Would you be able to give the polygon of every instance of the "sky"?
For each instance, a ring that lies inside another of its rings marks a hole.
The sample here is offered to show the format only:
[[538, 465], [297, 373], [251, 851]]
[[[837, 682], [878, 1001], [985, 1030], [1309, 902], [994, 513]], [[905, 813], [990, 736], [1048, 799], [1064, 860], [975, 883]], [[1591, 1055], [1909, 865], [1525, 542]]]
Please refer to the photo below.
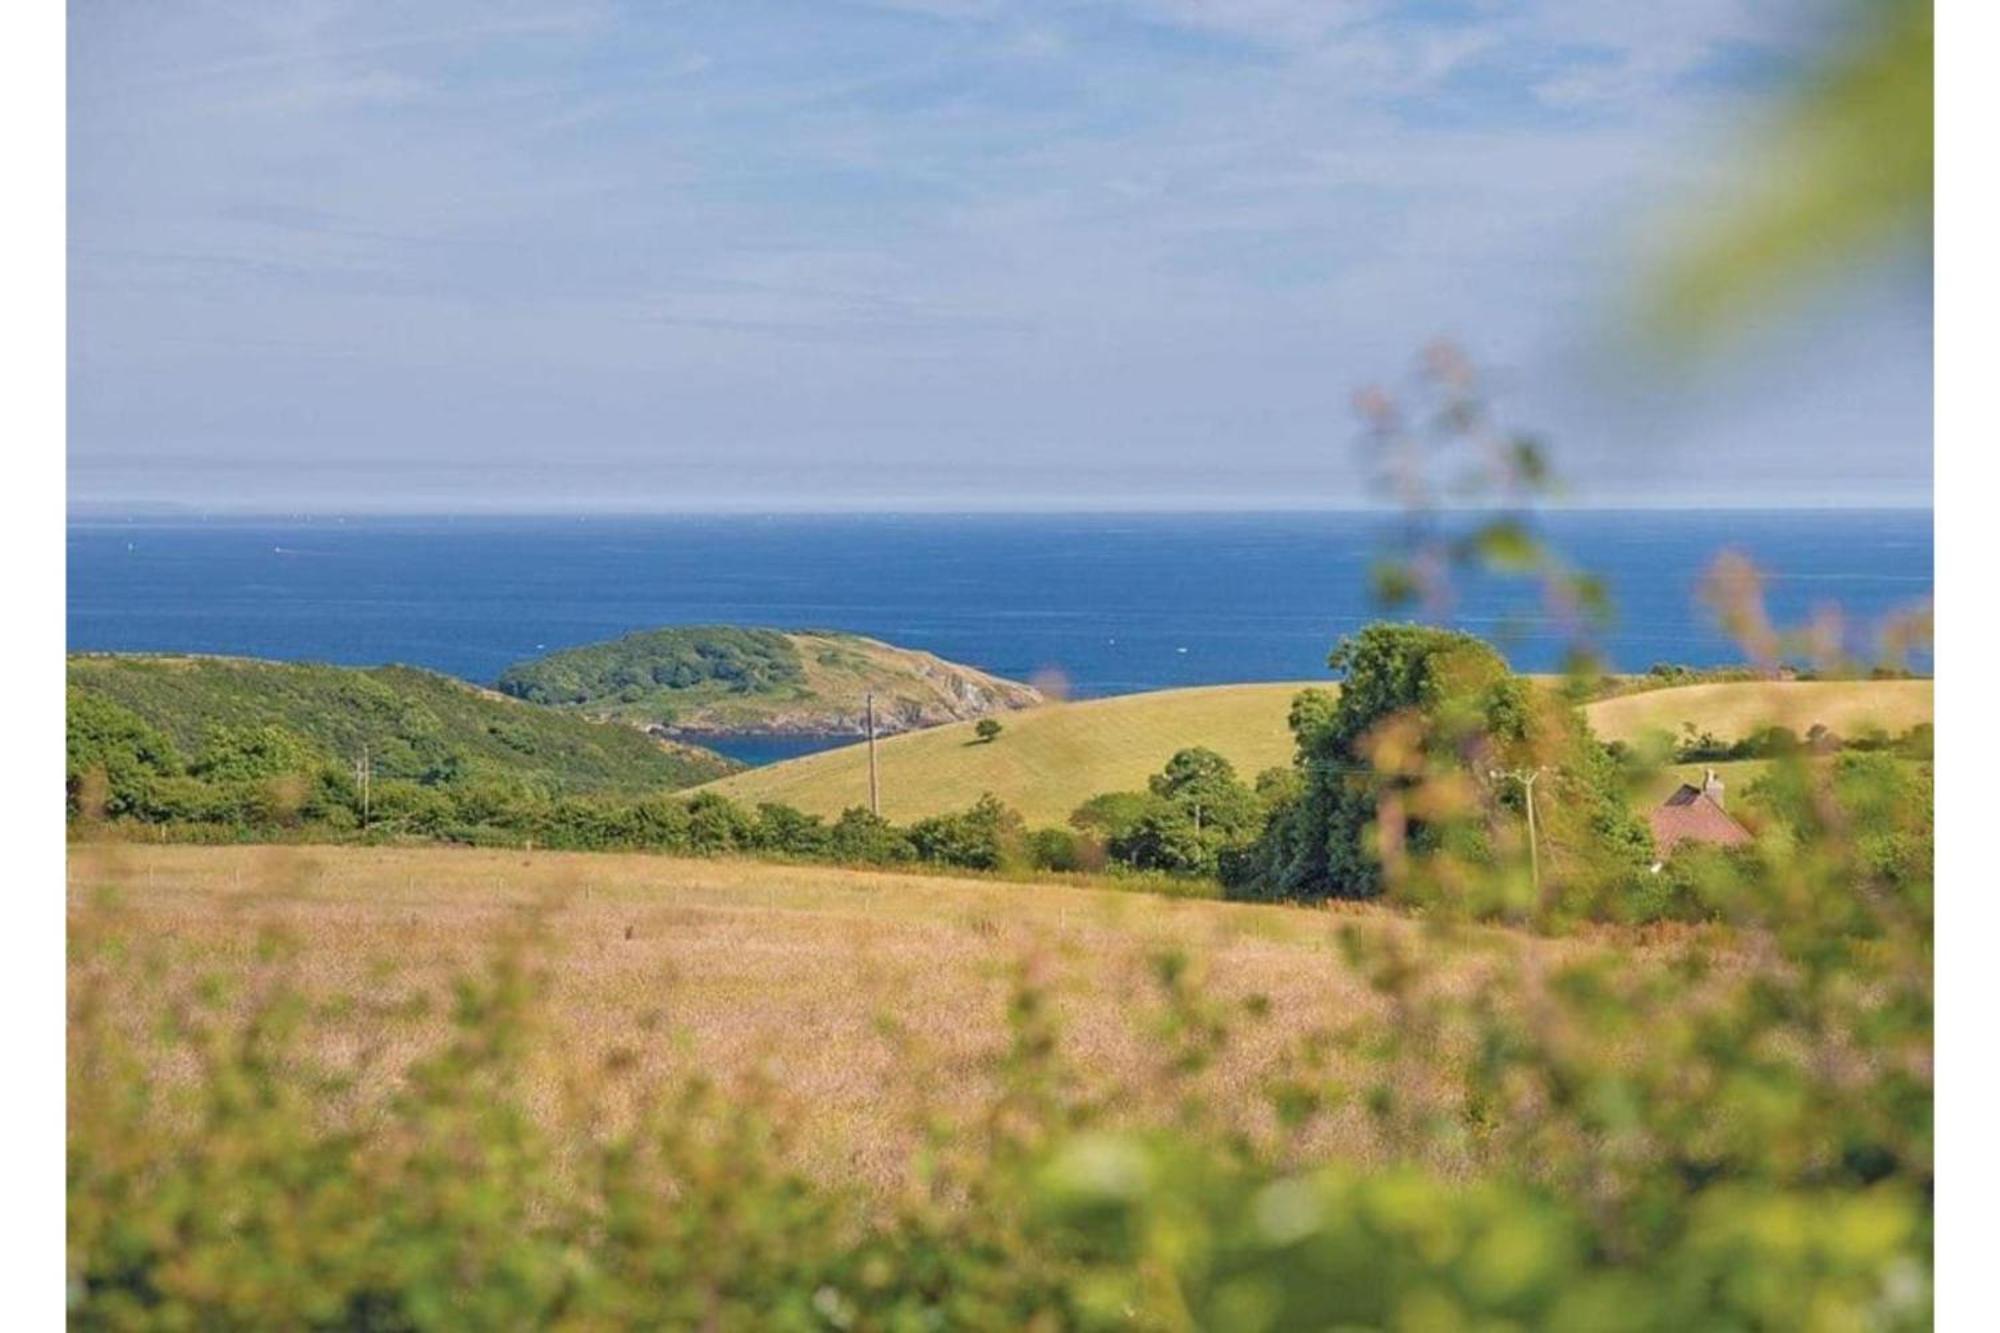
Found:
[[910, 0], [611, 4], [592, 0], [425, 0], [424, 4], [73, 0], [69, 8], [69, 476], [71, 505], [305, 511], [1341, 508], [1372, 499], [1356, 451], [1355, 391], [1375, 383], [1404, 394], [1425, 344], [1449, 336], [1479, 364], [1499, 419], [1547, 439], [1571, 503], [1700, 506], [1926, 504], [1932, 487], [1929, 259], [1894, 256], [1692, 360], [1649, 357], [1628, 333], [1662, 236], [1726, 202], [1747, 143], [1816, 48], [1831, 0], [1424, 0]]

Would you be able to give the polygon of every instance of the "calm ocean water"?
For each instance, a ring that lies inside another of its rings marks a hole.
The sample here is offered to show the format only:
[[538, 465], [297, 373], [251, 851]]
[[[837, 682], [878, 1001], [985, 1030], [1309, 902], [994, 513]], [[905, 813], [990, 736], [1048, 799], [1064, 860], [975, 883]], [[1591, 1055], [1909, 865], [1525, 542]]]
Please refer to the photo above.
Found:
[[[854, 630], [1020, 678], [1055, 670], [1083, 697], [1186, 684], [1321, 677], [1332, 641], [1375, 616], [1366, 576], [1388, 530], [1377, 514], [1256, 515], [863, 516], [145, 521], [75, 520], [68, 531], [68, 636], [71, 649], [207, 652], [353, 664], [409, 662], [487, 683], [511, 662], [549, 650], [663, 624], [715, 622]], [[1700, 571], [1720, 548], [1742, 549], [1773, 574], [1769, 600], [1781, 621], [1797, 621], [1829, 601], [1863, 623], [1929, 595], [1933, 580], [1930, 512], [1633, 512], [1550, 514], [1544, 528], [1568, 558], [1608, 580], [1618, 613], [1606, 643], [1617, 665], [1638, 670], [1660, 659], [1711, 665], [1739, 657], [1694, 599]], [[1524, 671], [1553, 667], [1562, 642], [1522, 584], [1489, 581], [1463, 588], [1455, 622], [1495, 640]]]

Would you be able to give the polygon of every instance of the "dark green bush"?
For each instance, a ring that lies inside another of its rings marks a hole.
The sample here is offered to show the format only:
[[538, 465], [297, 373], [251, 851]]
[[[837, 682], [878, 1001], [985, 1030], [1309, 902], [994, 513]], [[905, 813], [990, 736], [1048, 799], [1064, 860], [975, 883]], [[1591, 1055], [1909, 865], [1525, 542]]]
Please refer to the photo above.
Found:
[[965, 812], [922, 819], [909, 826], [908, 839], [918, 860], [974, 870], [998, 870], [1022, 861], [1027, 832], [1019, 814], [988, 793]]

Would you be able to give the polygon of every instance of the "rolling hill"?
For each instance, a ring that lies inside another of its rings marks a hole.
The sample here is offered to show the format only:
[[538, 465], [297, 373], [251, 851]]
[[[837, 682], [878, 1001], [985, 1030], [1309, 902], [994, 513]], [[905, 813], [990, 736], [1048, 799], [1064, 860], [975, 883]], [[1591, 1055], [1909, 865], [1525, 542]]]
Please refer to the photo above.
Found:
[[350, 763], [366, 744], [376, 777], [436, 781], [456, 776], [517, 780], [551, 792], [648, 792], [696, 785], [735, 770], [733, 761], [694, 746], [661, 741], [628, 727], [607, 725], [511, 699], [438, 673], [401, 666], [362, 668], [218, 657], [90, 654], [67, 659], [73, 725], [79, 701], [114, 705], [164, 733], [183, 760], [194, 760], [217, 729], [279, 726], [301, 738], [331, 762]]
[[1044, 701], [1036, 689], [931, 655], [849, 633], [714, 626], [662, 628], [557, 652], [509, 667], [496, 683], [503, 693], [533, 702], [669, 734], [798, 735], [865, 735], [866, 697], [874, 695], [878, 733], [893, 734], [1029, 707]]
[[1634, 741], [1650, 730], [1679, 735], [1685, 722], [1727, 741], [1738, 740], [1761, 726], [1785, 726], [1802, 736], [1817, 722], [1844, 736], [1853, 736], [1874, 727], [1896, 735], [1933, 718], [1934, 682], [1928, 679], [1870, 681], [1770, 681], [1697, 684], [1625, 695], [1591, 704], [1587, 712], [1601, 739]]
[[[986, 791], [1017, 807], [1032, 824], [1060, 824], [1083, 801], [1099, 792], [1139, 788], [1179, 748], [1203, 744], [1227, 756], [1246, 780], [1265, 768], [1290, 763], [1294, 746], [1285, 721], [1292, 696], [1303, 687], [1335, 688], [1330, 681], [1217, 686], [1144, 693], [1039, 707], [1008, 717], [996, 742], [978, 743], [969, 722], [893, 738], [878, 745], [883, 814], [899, 822], [968, 806]], [[1602, 739], [1635, 740], [1651, 728], [1677, 732], [1684, 720], [1732, 741], [1765, 724], [1788, 725], [1802, 733], [1816, 720], [1846, 735], [1872, 722], [1893, 733], [1931, 719], [1932, 682], [1927, 681], [1751, 682], [1686, 686], [1625, 696], [1591, 704], [1586, 711]], [[746, 802], [777, 801], [826, 816], [868, 801], [867, 748], [858, 744], [744, 772], [708, 787]]]
[[[1289, 764], [1294, 746], [1285, 722], [1291, 700], [1306, 683], [1273, 683], [1189, 688], [1045, 705], [1005, 717], [1001, 737], [987, 744], [975, 740], [973, 722], [960, 723], [890, 738], [878, 743], [883, 815], [898, 822], [968, 806], [989, 790], [1021, 810], [1031, 823], [1060, 824], [1079, 803], [1100, 792], [1140, 787], [1177, 749], [1203, 744], [1227, 756], [1246, 778], [1269, 766]], [[828, 816], [868, 800], [867, 746], [855, 744], [739, 774], [709, 787], [740, 800], [781, 802]]]

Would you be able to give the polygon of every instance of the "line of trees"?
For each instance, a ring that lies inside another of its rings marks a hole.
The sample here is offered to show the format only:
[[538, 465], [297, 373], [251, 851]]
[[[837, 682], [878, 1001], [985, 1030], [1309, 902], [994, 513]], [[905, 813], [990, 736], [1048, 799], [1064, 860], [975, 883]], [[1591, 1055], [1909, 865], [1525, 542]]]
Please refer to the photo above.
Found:
[[1097, 870], [1109, 864], [1087, 837], [1071, 829], [1028, 830], [1020, 814], [990, 795], [964, 810], [897, 825], [856, 807], [829, 821], [776, 802], [750, 807], [715, 793], [634, 795], [560, 793], [442, 765], [415, 778], [373, 779], [364, 792], [356, 771], [331, 761], [311, 741], [278, 724], [212, 728], [192, 760], [184, 760], [168, 736], [126, 708], [89, 692], [72, 691], [68, 712], [67, 803], [72, 824], [151, 828], [186, 840], [243, 841], [296, 836], [432, 840], [477, 845], [523, 845], [576, 850], [641, 850], [693, 855], [752, 854], [865, 865], [920, 863], [970, 870]]

